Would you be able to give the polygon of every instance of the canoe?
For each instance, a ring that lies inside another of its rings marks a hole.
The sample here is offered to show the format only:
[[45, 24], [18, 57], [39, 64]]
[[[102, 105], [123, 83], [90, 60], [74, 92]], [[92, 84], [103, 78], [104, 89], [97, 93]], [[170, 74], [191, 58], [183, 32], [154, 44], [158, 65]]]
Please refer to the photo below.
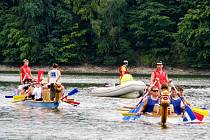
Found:
[[124, 84], [116, 86], [108, 87], [101, 87], [92, 89], [91, 94], [91, 95], [99, 97], [115, 97], [130, 98], [134, 98], [139, 97], [143, 94], [145, 87], [146, 89], [146, 84], [144, 82], [140, 81], [129, 81]]
[[[126, 111], [120, 111], [123, 116], [126, 115], [131, 116], [130, 120], [133, 121], [145, 122], [148, 123], [153, 124], [157, 124], [161, 123], [161, 117], [162, 116], [158, 115], [151, 113], [146, 113], [140, 116], [136, 119], [136, 117], [131, 114], [130, 114]], [[204, 119], [201, 121], [196, 119], [192, 121], [193, 120], [184, 121], [181, 115], [180, 115], [172, 114], [174, 115], [169, 115], [167, 119], [167, 123], [170, 124], [176, 124], [191, 123], [200, 123], [205, 122], [205, 119]], [[133, 120], [132, 117], [135, 117]]]
[[37, 107], [44, 108], [55, 109], [59, 107], [60, 102], [51, 102], [41, 101], [27, 100], [23, 100], [22, 103], [24, 105], [32, 107]]

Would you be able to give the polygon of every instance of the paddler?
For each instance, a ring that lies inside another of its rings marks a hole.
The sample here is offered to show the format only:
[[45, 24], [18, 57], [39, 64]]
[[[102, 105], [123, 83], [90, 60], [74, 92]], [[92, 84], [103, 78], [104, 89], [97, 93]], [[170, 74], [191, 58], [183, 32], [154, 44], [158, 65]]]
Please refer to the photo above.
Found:
[[178, 114], [176, 115], [181, 115], [183, 112], [185, 107], [181, 99], [182, 98], [179, 98], [178, 94], [174, 87], [171, 88], [170, 105], [171, 104], [172, 104], [174, 109], [174, 113]]
[[22, 85], [25, 84], [29, 84], [33, 78], [32, 73], [31, 75], [31, 70], [29, 66], [29, 60], [25, 59], [23, 61], [24, 65], [20, 68], [20, 82]]
[[181, 100], [185, 103], [184, 104], [188, 105], [192, 108], [193, 107], [191, 103], [187, 100], [184, 94], [184, 90], [182, 86], [177, 86], [178, 96], [183, 99]]
[[60, 79], [61, 81], [61, 73], [59, 69], [58, 71], [59, 65], [55, 63], [52, 65], [52, 71], [51, 69], [48, 73], [48, 78], [47, 83], [48, 81], [48, 86], [50, 89], [50, 97], [51, 101], [54, 101], [56, 91], [55, 88], [55, 84], [58, 83], [56, 84], [61, 84]]
[[163, 69], [163, 65], [162, 61], [158, 62], [156, 64], [156, 69], [153, 70], [151, 74], [150, 86], [151, 85], [153, 85], [156, 80], [158, 82], [154, 85], [156, 86], [160, 89], [162, 88], [160, 87], [164, 84], [167, 84], [171, 82], [173, 80], [169, 80], [168, 77], [167, 72]]
[[123, 65], [121, 65], [119, 69], [120, 75], [120, 84], [121, 82], [122, 77], [126, 74], [129, 74], [128, 70], [127, 66], [128, 68], [128, 62], [129, 61], [125, 60], [123, 61]]
[[139, 115], [140, 115], [144, 113], [152, 113], [156, 104], [159, 104], [159, 97], [160, 95], [159, 90], [157, 86], [153, 86], [151, 89], [150, 94], [150, 96], [147, 96], [147, 97], [143, 99], [143, 103], [144, 103], [142, 107], [140, 108], [138, 113], [136, 114]]

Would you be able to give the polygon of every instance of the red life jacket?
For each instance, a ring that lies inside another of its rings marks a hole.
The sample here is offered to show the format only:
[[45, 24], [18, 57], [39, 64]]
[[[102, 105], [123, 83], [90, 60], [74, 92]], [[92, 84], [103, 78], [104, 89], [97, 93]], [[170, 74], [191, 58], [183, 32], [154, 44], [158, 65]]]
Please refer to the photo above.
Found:
[[31, 73], [30, 67], [28, 66], [24, 66], [26, 65], [22, 66], [20, 71], [22, 75], [22, 80], [25, 81], [27, 79], [31, 79], [30, 73]]
[[[167, 78], [167, 74], [165, 70], [162, 70], [162, 73], [160, 73], [160, 70], [156, 69], [152, 72], [154, 72], [154, 81], [152, 82], [155, 82], [155, 79], [158, 78], [159, 78], [159, 81], [161, 85], [165, 83], [167, 83], [167, 79], [165, 78]], [[154, 85], [158, 87], [158, 83], [157, 83]]]
[[128, 69], [125, 65], [121, 65], [123, 66], [120, 66], [119, 70], [120, 74], [120, 80], [123, 76], [123, 71], [124, 73], [125, 74], [129, 74]]

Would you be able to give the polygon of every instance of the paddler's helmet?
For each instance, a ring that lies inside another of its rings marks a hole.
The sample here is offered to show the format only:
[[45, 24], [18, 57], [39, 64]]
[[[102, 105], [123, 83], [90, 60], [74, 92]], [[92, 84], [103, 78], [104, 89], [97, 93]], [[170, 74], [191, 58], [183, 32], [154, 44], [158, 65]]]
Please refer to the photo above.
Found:
[[128, 66], [126, 65], [128, 65], [128, 61], [126, 60], [123, 61], [124, 65]]

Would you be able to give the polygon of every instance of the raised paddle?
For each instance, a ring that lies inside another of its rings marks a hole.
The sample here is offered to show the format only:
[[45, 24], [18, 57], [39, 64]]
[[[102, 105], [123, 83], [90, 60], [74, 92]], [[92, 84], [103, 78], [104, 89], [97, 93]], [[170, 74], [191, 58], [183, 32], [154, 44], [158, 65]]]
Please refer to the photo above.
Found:
[[[181, 99], [184, 104], [185, 108], [185, 110], [189, 116], [191, 120], [195, 120], [196, 118], [196, 117], [191, 108], [186, 104], [184, 102], [182, 97], [180, 97], [179, 93], [178, 95], [180, 99]], [[172, 87], [174, 88], [177, 93], [178, 93], [177, 89], [176, 88], [172, 82], [171, 83]]]
[[[61, 101], [65, 102], [72, 105], [76, 106], [80, 104], [79, 102], [76, 102], [72, 99], [67, 99], [68, 96], [71, 96], [77, 93], [79, 91], [75, 88], [73, 89], [65, 96], [61, 98]], [[64, 101], [64, 99], [65, 99], [65, 100]]]
[[69, 93], [68, 91], [68, 94], [60, 99], [62, 100], [66, 98], [68, 97], [66, 96], [71, 96], [77, 93], [78, 92], [77, 88], [73, 88]]
[[[135, 109], [132, 109], [128, 112], [134, 114], [138, 113], [140, 109], [143, 105], [144, 104], [143, 100], [146, 96], [147, 98], [147, 96], [152, 88], [153, 86], [154, 88], [154, 84], [155, 85], [157, 81], [155, 81], [151, 87], [150, 90], [148, 87], [148, 91], [145, 91], [145, 95], [143, 97], [137, 105]], [[130, 119], [135, 120], [141, 116], [133, 116], [133, 119], [132, 116], [124, 116], [123, 119], [125, 121], [129, 121]]]

